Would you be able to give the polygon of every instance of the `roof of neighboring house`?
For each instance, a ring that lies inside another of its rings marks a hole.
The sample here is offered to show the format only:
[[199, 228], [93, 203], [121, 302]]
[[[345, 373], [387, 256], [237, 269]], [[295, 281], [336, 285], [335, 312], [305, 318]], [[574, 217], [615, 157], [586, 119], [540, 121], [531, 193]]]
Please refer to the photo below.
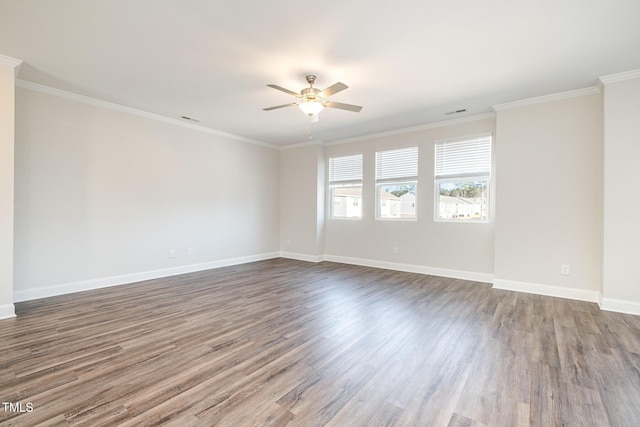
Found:
[[380, 189], [380, 198], [383, 199], [390, 199], [394, 200], [399, 199], [398, 197], [390, 193], [383, 189]]
[[450, 196], [440, 195], [440, 203], [453, 204], [473, 204], [473, 198], [466, 198]]
[[336, 187], [334, 190], [334, 196], [355, 197], [361, 197], [361, 189], [353, 187]]

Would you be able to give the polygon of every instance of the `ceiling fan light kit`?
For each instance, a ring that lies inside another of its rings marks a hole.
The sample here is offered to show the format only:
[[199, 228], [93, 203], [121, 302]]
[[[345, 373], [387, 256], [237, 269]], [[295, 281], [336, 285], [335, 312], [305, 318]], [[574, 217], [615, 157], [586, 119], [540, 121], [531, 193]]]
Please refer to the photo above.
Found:
[[312, 116], [317, 114], [325, 108], [321, 101], [315, 100], [307, 100], [297, 105], [307, 116]]
[[300, 94], [274, 84], [266, 85], [294, 96], [299, 99], [299, 101], [288, 104], [265, 108], [262, 110], [267, 111], [297, 105], [306, 115], [310, 117], [312, 122], [318, 122], [318, 115], [325, 107], [343, 109], [349, 111], [358, 112], [363, 108], [360, 106], [327, 101], [328, 97], [349, 87], [343, 83], [339, 82], [321, 91], [313, 86], [316, 79], [316, 75], [307, 75], [306, 78], [309, 87], [300, 91]]

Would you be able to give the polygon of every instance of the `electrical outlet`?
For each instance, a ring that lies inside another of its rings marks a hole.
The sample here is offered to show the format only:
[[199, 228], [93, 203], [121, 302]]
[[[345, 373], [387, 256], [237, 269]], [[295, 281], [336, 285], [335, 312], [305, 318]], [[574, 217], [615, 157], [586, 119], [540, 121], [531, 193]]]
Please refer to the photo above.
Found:
[[175, 256], [175, 251], [174, 249], [170, 249], [169, 252], [169, 258], [175, 258], [176, 254]]
[[292, 244], [292, 242], [290, 239], [286, 241], [286, 245], [289, 246], [293, 245]]
[[393, 247], [392, 248], [392, 252], [395, 256], [396, 255], [399, 253], [398, 249], [399, 248], [395, 246]]
[[560, 273], [563, 275], [570, 275], [570, 266], [566, 264], [562, 264], [560, 267]]
[[186, 256], [192, 256], [193, 254], [193, 248], [187, 248], [186, 254], [188, 255]]

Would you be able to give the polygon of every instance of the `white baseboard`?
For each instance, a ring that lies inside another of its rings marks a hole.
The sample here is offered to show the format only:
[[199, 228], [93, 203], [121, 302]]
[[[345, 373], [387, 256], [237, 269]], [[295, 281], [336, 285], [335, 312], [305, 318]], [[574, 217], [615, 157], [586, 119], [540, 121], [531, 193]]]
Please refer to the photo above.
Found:
[[310, 255], [306, 254], [281, 251], [280, 253], [280, 257], [290, 259], [310, 262], [317, 263], [325, 260], [325, 255]]
[[0, 319], [4, 319], [14, 317], [16, 317], [14, 304], [3, 304], [1, 305], [0, 306]]
[[181, 266], [144, 272], [121, 275], [62, 284], [39, 288], [14, 291], [14, 302], [18, 302], [89, 290], [137, 282], [147, 280], [194, 272], [241, 264], [268, 259], [276, 258], [281, 255], [277, 252], [268, 253], [225, 259], [202, 263]]
[[447, 269], [418, 265], [382, 261], [349, 257], [330, 255], [325, 255], [324, 259], [327, 261], [378, 268], [414, 273], [459, 279], [487, 283], [492, 283], [493, 279], [493, 274]]
[[493, 288], [527, 293], [540, 295], [598, 303], [600, 298], [600, 293], [596, 291], [562, 287], [534, 283], [500, 279], [493, 279]]
[[636, 315], [640, 315], [640, 302], [623, 300], [616, 299], [610, 298], [602, 297], [599, 303], [600, 307], [602, 310]]
[[[316, 263], [326, 261], [438, 276], [493, 284], [493, 288], [598, 303], [602, 310], [636, 315], [640, 315], [640, 302], [601, 297], [601, 292], [509, 280], [495, 279], [492, 274], [399, 263], [332, 255], [311, 255], [281, 251], [213, 261], [144, 272], [88, 280], [32, 289], [14, 291], [14, 302], [18, 302], [125, 284], [188, 273], [281, 257], [291, 259]], [[2, 304], [0, 308], [0, 319], [16, 317], [14, 304]]]

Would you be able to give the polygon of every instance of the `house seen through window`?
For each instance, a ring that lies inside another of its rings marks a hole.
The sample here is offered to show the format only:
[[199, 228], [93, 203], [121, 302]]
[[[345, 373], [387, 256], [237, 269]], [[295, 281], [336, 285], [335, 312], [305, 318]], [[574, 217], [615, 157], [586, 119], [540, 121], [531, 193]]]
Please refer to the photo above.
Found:
[[340, 219], [357, 219], [362, 218], [362, 182], [363, 158], [362, 154], [356, 154], [354, 155], [333, 157], [329, 158], [329, 189], [331, 204], [330, 209], [330, 217]]
[[376, 202], [377, 210], [376, 219], [417, 219], [416, 206], [418, 175], [418, 146], [404, 148], [376, 152]]
[[492, 139], [490, 135], [476, 137], [452, 141], [439, 142], [435, 144], [435, 190], [436, 200], [435, 219], [442, 221], [483, 222], [489, 221], [489, 188], [491, 169], [491, 145]]

